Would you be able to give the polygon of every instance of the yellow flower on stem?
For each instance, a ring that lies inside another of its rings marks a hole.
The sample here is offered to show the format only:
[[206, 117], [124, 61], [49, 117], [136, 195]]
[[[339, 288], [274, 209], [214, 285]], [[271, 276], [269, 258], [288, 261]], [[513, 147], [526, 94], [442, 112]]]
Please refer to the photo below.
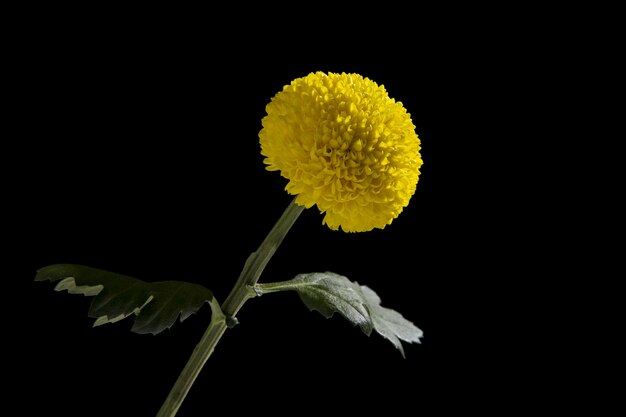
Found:
[[268, 170], [279, 170], [282, 176], [289, 180], [285, 190], [296, 196], [296, 203], [310, 209], [315, 204], [324, 215], [323, 223], [333, 230], [341, 229], [347, 232], [360, 232], [384, 227], [392, 222], [408, 204], [415, 191], [422, 163], [420, 155], [420, 142], [409, 114], [402, 104], [389, 97], [384, 87], [358, 74], [341, 74], [316, 72], [293, 81], [276, 94], [266, 108], [267, 114], [262, 121], [263, 127], [259, 134], [262, 154]]

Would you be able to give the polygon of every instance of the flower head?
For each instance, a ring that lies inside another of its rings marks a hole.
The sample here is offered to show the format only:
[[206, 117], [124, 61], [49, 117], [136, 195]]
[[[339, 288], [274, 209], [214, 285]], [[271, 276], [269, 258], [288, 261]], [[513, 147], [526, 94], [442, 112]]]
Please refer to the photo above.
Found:
[[293, 81], [276, 94], [266, 108], [267, 114], [262, 121], [263, 127], [259, 134], [262, 154], [268, 170], [279, 170], [289, 181], [285, 189], [291, 194], [298, 195], [295, 202], [308, 208], [315, 204], [324, 215], [323, 223], [335, 231], [340, 227], [347, 232], [360, 232], [384, 227], [392, 222], [407, 205], [415, 191], [422, 163], [420, 155], [420, 142], [410, 117], [402, 104], [389, 97], [384, 87], [357, 74], [338, 74], [317, 72]]

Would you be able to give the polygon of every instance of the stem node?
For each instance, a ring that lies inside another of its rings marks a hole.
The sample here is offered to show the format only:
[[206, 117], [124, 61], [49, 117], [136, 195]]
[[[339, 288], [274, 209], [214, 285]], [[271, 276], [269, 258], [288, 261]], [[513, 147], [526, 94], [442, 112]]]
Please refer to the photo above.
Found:
[[262, 294], [256, 287], [257, 282], [263, 270], [304, 208], [295, 204], [295, 198], [286, 209], [260, 246], [258, 250], [249, 256], [237, 281], [221, 308], [225, 317], [217, 320], [212, 319], [200, 342], [199, 342], [158, 413], [156, 417], [174, 417], [199, 373], [227, 328], [231, 328], [238, 324], [236, 315], [246, 301]]

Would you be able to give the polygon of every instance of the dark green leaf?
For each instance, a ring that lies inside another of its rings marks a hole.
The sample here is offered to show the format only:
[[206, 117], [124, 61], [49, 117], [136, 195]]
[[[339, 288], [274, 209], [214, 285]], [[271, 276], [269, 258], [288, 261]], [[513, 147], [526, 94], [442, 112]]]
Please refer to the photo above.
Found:
[[214, 317], [221, 316], [221, 310], [210, 290], [200, 285], [178, 281], [145, 282], [134, 278], [81, 265], [59, 264], [48, 266], [38, 270], [35, 281], [60, 281], [55, 288], [56, 291], [66, 290], [70, 293], [88, 296], [95, 296], [90, 305], [89, 316], [96, 319], [94, 326], [116, 322], [133, 314], [137, 315], [131, 331], [142, 334], [148, 333], [157, 334], [173, 325], [179, 316], [181, 322], [199, 310], [205, 302], [210, 304]]
[[370, 335], [373, 329], [393, 343], [404, 357], [404, 352], [400, 340], [411, 343], [415, 342], [420, 343], [423, 332], [399, 313], [395, 311], [381, 306], [380, 299], [376, 293], [368, 287], [349, 280], [345, 277], [331, 272], [302, 274], [289, 281], [275, 283], [257, 284], [257, 289], [260, 294], [280, 291], [293, 290], [297, 291], [300, 297], [310, 310], [316, 310], [329, 319], [337, 311], [354, 325], [358, 325], [365, 334]]

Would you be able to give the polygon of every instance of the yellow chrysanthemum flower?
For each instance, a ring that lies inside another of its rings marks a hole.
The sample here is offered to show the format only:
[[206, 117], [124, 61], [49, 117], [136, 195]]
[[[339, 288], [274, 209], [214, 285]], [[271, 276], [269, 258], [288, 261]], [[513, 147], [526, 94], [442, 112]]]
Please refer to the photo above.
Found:
[[357, 74], [338, 74], [317, 72], [293, 81], [274, 97], [267, 106], [267, 114], [262, 121], [263, 127], [259, 134], [262, 152], [269, 170], [279, 170], [282, 176], [289, 180], [286, 190], [297, 197], [295, 202], [308, 208], [315, 204], [325, 216], [322, 222], [335, 231], [340, 227], [347, 232], [359, 232], [385, 227], [403, 211], [415, 191], [422, 163], [420, 155], [420, 142], [409, 114], [402, 104], [389, 97], [384, 87]]

